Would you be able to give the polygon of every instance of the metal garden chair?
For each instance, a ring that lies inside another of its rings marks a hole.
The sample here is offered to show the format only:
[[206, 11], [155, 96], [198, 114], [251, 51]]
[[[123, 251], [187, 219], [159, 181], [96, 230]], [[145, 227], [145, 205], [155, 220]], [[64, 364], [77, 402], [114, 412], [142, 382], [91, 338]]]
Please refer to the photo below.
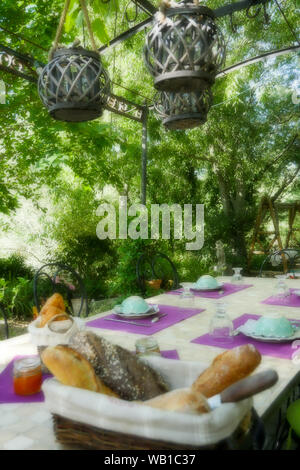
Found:
[[5, 310], [5, 308], [0, 303], [0, 317], [2, 316], [4, 320], [4, 326], [5, 338], [8, 339], [9, 337], [9, 331], [8, 322]]
[[150, 286], [159, 281], [159, 286], [157, 283], [156, 288], [160, 288], [164, 290], [176, 289], [180, 287], [178, 274], [174, 264], [165, 254], [158, 252], [151, 257], [144, 254], [138, 260], [136, 268], [137, 280], [138, 284], [143, 296], [146, 294], [147, 285]]
[[[88, 316], [89, 311], [88, 300], [84, 282], [76, 271], [69, 266], [61, 263], [54, 262], [43, 265], [36, 273], [34, 277], [33, 292], [34, 290], [34, 300], [38, 313], [42, 305], [41, 304], [41, 297], [46, 300], [44, 292], [47, 291], [46, 297], [55, 293], [60, 293], [63, 297], [67, 299], [68, 304], [67, 311], [75, 316]], [[75, 309], [72, 302], [76, 299], [80, 299], [80, 303], [79, 308]]]
[[300, 249], [296, 248], [287, 248], [282, 250], [278, 250], [268, 255], [263, 262], [260, 268], [259, 277], [262, 277], [263, 271], [266, 267], [270, 268], [274, 271], [280, 267], [284, 273], [290, 272], [294, 274], [298, 264], [300, 268]]

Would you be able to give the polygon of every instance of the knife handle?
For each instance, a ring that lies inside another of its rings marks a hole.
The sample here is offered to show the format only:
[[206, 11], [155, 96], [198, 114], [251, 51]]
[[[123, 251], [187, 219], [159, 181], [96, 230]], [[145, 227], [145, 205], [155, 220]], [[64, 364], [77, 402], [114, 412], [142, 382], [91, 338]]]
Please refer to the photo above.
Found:
[[226, 389], [221, 393], [220, 398], [221, 403], [237, 402], [252, 396], [265, 390], [269, 388], [275, 384], [278, 380], [278, 375], [276, 371], [272, 369], [270, 369], [251, 376], [241, 380], [235, 383]]

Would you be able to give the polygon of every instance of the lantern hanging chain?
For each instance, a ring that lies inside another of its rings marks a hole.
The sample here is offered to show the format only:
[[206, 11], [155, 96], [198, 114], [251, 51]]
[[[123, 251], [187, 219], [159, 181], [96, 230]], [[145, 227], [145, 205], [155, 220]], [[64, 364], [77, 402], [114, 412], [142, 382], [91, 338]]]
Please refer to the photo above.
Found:
[[263, 6], [264, 21], [265, 25], [269, 25], [271, 17], [270, 16], [267, 11], [267, 7], [265, 3]]
[[236, 33], [238, 28], [237, 29], [237, 25], [235, 23], [234, 25], [233, 18], [233, 13], [231, 13], [230, 16], [230, 26], [233, 33]]
[[298, 44], [300, 45], [300, 43], [295, 32], [294, 31], [286, 17], [286, 16], [279, 3], [277, 0], [275, 0], [275, 2], [278, 8], [286, 23], [288, 27], [295, 39]]
[[[116, 37], [117, 29], [118, 10], [117, 8], [116, 8], [115, 16], [114, 27], [114, 37]], [[114, 81], [115, 73], [116, 55], [116, 52], [114, 48], [113, 55], [113, 79]], [[111, 126], [113, 123], [113, 113], [111, 113]], [[114, 83], [113, 81], [112, 83]]]
[[[116, 8], [114, 24], [114, 37], [116, 37], [117, 29], [118, 10], [117, 8]], [[114, 47], [113, 58], [113, 80], [114, 78], [115, 72], [115, 68], [116, 56], [115, 49]]]
[[84, 48], [86, 48], [86, 42], [85, 33], [84, 22], [82, 22], [82, 28], [83, 44]]
[[138, 13], [138, 6], [136, 2], [135, 5], [135, 9], [134, 18], [132, 19], [130, 19], [128, 14], [127, 10], [131, 2], [131, 0], [127, 5], [125, 9], [125, 17], [127, 21], [127, 22], [130, 26], [130, 23], [134, 23], [137, 19], [139, 11]]

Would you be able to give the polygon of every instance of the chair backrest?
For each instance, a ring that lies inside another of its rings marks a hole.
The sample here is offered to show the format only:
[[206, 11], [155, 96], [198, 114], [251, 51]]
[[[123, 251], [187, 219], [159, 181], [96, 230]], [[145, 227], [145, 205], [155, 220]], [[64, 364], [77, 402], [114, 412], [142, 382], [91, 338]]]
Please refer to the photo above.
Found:
[[5, 309], [0, 303], [0, 317], [2, 316], [4, 320], [4, 330], [6, 339], [10, 338], [9, 337], [9, 331], [8, 322], [5, 310]]
[[[34, 277], [33, 289], [34, 293], [34, 301], [38, 312], [40, 311], [41, 305], [39, 287], [45, 291], [47, 287], [47, 296], [51, 295], [56, 292], [60, 293], [67, 298], [68, 304], [68, 308], [71, 314], [76, 316], [80, 316], [82, 315], [87, 316], [89, 312], [88, 301], [87, 295], [84, 283], [78, 273], [70, 266], [57, 262], [52, 262], [44, 265], [37, 271]], [[72, 303], [73, 299], [80, 299], [80, 303], [79, 308], [75, 310]], [[48, 283], [44, 282], [48, 279]]]
[[262, 277], [263, 269], [270, 263], [273, 269], [282, 266], [282, 269], [285, 273], [289, 271], [293, 273], [295, 272], [295, 268], [298, 262], [300, 263], [300, 249], [296, 248], [287, 248], [282, 250], [278, 250], [268, 255], [263, 262], [260, 269], [259, 277]]
[[152, 264], [153, 272], [156, 278], [162, 280], [161, 288], [166, 290], [175, 289], [179, 288], [179, 279], [178, 274], [176, 268], [174, 264], [165, 254], [159, 252], [153, 256], [152, 260]]
[[146, 281], [151, 281], [149, 280], [153, 279], [154, 274], [153, 273], [152, 262], [151, 258], [144, 254], [142, 254], [139, 258], [137, 262], [136, 268], [136, 272], [137, 282], [143, 296], [145, 295], [146, 291]]
[[165, 290], [176, 289], [179, 287], [179, 279], [178, 274], [176, 268], [174, 264], [165, 254], [158, 252], [151, 257], [144, 254], [140, 256], [136, 267], [137, 281], [143, 296], [145, 294], [147, 286], [147, 281], [158, 279], [162, 281], [160, 287]]

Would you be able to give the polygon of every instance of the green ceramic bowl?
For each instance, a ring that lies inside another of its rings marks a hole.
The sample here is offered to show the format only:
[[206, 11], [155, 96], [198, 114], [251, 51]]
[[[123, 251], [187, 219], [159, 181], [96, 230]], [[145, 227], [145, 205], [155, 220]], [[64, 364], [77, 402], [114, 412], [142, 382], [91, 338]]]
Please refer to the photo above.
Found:
[[202, 275], [197, 281], [194, 286], [196, 287], [194, 288], [209, 289], [213, 289], [218, 287], [219, 285], [217, 281], [213, 276], [207, 275]]
[[142, 297], [136, 296], [130, 296], [122, 302], [121, 306], [121, 310], [123, 314], [143, 314], [148, 312], [151, 308], [145, 301]]

